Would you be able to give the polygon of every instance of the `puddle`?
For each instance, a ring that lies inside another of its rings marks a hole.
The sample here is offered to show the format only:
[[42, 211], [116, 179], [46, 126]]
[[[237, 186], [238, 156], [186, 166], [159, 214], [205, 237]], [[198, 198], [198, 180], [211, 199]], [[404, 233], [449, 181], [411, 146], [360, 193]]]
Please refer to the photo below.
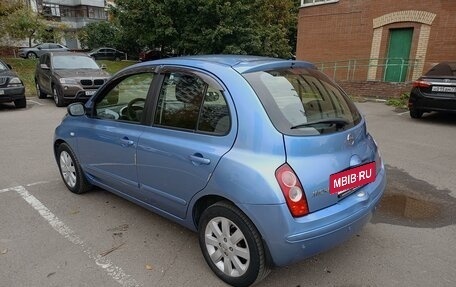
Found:
[[373, 218], [372, 223], [385, 223], [405, 226], [425, 228], [436, 228], [456, 224], [456, 198], [449, 195], [452, 191], [438, 189], [424, 181], [412, 177], [404, 171], [390, 166], [386, 166], [388, 182], [385, 193]]

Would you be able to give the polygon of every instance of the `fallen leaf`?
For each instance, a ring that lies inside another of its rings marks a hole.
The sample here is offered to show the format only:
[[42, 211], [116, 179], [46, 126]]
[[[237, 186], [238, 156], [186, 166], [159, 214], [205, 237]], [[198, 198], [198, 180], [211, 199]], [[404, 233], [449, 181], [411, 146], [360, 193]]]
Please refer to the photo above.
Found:
[[145, 267], [147, 270], [151, 270], [154, 268], [150, 265], [146, 264]]
[[55, 274], [56, 274], [56, 272], [52, 272], [48, 274], [47, 277], [48, 278]]
[[73, 210], [75, 211], [70, 212], [70, 215], [74, 215], [79, 213], [81, 211], [77, 210]]
[[8, 249], [5, 249], [1, 251], [1, 254], [6, 254], [8, 251]]

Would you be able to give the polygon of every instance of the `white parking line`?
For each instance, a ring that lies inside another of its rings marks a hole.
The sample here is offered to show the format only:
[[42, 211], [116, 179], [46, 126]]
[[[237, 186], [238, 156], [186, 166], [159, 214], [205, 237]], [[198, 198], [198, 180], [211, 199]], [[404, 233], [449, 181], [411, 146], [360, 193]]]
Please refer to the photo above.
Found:
[[31, 102], [37, 104], [41, 106], [43, 106], [45, 105], [41, 103], [33, 100], [28, 100], [26, 101]]
[[82, 249], [83, 252], [100, 267], [112, 278], [122, 286], [127, 287], [143, 286], [134, 279], [123, 271], [121, 267], [115, 265], [109, 260], [101, 256], [88, 247], [81, 238], [55, 215], [35, 197], [31, 194], [22, 186], [9, 188], [0, 190], [0, 193], [10, 191], [15, 191], [31, 206], [44, 218], [53, 229], [70, 242]]

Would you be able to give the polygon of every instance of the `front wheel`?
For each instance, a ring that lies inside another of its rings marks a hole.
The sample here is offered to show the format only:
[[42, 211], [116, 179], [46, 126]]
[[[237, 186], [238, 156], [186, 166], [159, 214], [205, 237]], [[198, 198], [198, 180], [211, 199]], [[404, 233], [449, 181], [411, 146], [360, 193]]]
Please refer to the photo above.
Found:
[[61, 143], [57, 150], [57, 157], [59, 169], [62, 178], [65, 184], [70, 191], [74, 193], [79, 194], [89, 191], [92, 187], [85, 177], [82, 170], [80, 165], [74, 153], [71, 149], [66, 143]]
[[217, 276], [225, 282], [233, 286], [248, 286], [260, 281], [268, 274], [270, 270], [266, 260], [263, 244], [259, 233], [253, 224], [242, 211], [230, 204], [225, 202], [219, 202], [207, 208], [202, 215], [199, 224], [199, 243], [204, 257], [208, 265]]
[[26, 99], [25, 97], [17, 100], [14, 100], [15, 107], [18, 108], [26, 108], [27, 102], [26, 104]]
[[59, 107], [63, 107], [65, 104], [63, 98], [63, 97], [59, 91], [58, 90], [56, 86], [53, 86], [53, 98], [56, 106]]

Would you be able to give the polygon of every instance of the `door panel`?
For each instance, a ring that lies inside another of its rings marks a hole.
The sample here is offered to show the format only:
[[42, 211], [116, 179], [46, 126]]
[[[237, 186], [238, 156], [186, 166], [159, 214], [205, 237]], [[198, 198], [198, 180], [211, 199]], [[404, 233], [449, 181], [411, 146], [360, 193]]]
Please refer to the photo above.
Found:
[[[230, 126], [231, 118], [226, 99], [223, 94], [220, 87], [214, 87], [206, 83], [200, 78], [179, 73], [170, 73], [165, 75], [165, 79], [161, 89], [155, 113], [153, 118], [154, 126], [146, 128], [139, 141], [137, 154], [138, 176], [142, 193], [146, 202], [177, 217], [184, 218], [186, 213], [189, 202], [194, 195], [205, 187], [212, 173], [220, 159], [232, 146], [236, 133], [235, 128]], [[217, 127], [217, 122], [223, 122], [222, 127]]]
[[139, 138], [145, 127], [142, 123], [146, 99], [153, 79], [153, 74], [142, 72], [128, 76], [96, 98], [93, 117], [86, 120], [78, 132], [78, 145], [81, 156], [81, 163], [86, 173], [102, 184], [106, 185], [120, 192], [136, 198], [141, 198], [136, 167], [136, 150]]
[[388, 57], [385, 70], [385, 81], [390, 82], [404, 82], [406, 78], [407, 73], [409, 64], [410, 53], [413, 33], [413, 28], [409, 28], [405, 29], [390, 29], [390, 36], [388, 52]]

